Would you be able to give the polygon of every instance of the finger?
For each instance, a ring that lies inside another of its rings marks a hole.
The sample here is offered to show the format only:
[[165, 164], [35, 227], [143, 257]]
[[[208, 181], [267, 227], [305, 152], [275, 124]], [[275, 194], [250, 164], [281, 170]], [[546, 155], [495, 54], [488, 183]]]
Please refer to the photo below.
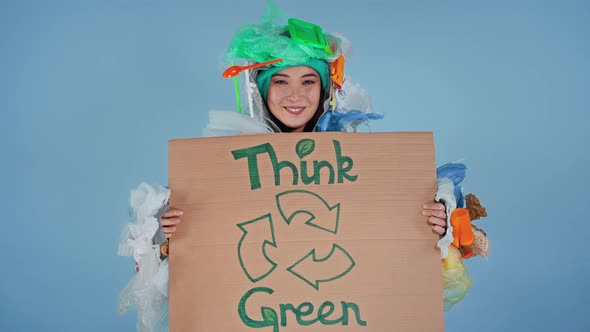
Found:
[[445, 206], [441, 203], [435, 202], [428, 202], [423, 204], [423, 209], [428, 210], [442, 210], [442, 211], [446, 210]]
[[170, 226], [175, 225], [181, 222], [181, 219], [177, 217], [173, 217], [169, 218], [165, 218], [161, 219], [161, 225], [164, 226]]
[[446, 211], [427, 209], [426, 209], [422, 211], [422, 214], [426, 216], [434, 216], [439, 218], [446, 219]]
[[428, 216], [432, 216], [443, 219], [446, 219], [447, 216], [445, 211], [437, 210], [423, 210], [422, 213], [423, 215]]
[[434, 232], [439, 235], [443, 235], [445, 232], [445, 228], [441, 227], [442, 226], [434, 225], [436, 226], [432, 226], [432, 228], [433, 232]]
[[443, 227], [447, 226], [446, 225], [446, 220], [434, 217], [429, 217], [427, 221], [428, 221], [428, 223], [434, 226], [437, 225]]
[[163, 227], [163, 230], [165, 234], [170, 234], [176, 231], [176, 226], [165, 226], [167, 227]]
[[163, 218], [167, 218], [172, 217], [179, 216], [183, 215], [183, 211], [178, 209], [172, 208], [171, 208], [162, 215]]
[[163, 214], [163, 217], [168, 217], [179, 216], [183, 215], [183, 211], [175, 208], [171, 208]]

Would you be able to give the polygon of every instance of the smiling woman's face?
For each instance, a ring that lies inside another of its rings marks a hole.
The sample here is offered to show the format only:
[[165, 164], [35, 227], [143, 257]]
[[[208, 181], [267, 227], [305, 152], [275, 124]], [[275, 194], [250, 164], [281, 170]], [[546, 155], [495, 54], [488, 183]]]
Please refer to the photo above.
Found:
[[306, 125], [314, 116], [319, 106], [321, 91], [321, 80], [319, 75], [315, 70], [310, 67], [304, 66], [295, 66], [279, 71], [272, 76], [269, 84], [267, 102], [270, 112], [282, 123], [294, 132], [300, 132], [304, 131]]

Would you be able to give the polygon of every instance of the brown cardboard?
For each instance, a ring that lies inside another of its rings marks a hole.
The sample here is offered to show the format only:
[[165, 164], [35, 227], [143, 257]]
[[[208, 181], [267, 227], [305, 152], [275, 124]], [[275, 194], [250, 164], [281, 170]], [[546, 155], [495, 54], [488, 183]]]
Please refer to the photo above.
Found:
[[[171, 140], [169, 144], [169, 184], [172, 191], [171, 205], [184, 211], [183, 221], [170, 242], [170, 332], [200, 331], [232, 332], [241, 331], [284, 332], [299, 331], [361, 331], [374, 332], [397, 331], [444, 331], [440, 253], [434, 248], [437, 239], [421, 214], [422, 203], [433, 200], [436, 186], [434, 150], [432, 133], [296, 133]], [[291, 166], [287, 165], [280, 172], [280, 186], [276, 185], [270, 157], [270, 145], [277, 160], [290, 162], [301, 173], [301, 161], [306, 162], [309, 173], [321, 165], [319, 183], [312, 177], [304, 177], [311, 184], [304, 184], [300, 173], [294, 186]], [[249, 159], [246, 148], [256, 147], [261, 153]], [[258, 165], [259, 183], [248, 168]], [[333, 183], [330, 184], [330, 167], [334, 169]]]

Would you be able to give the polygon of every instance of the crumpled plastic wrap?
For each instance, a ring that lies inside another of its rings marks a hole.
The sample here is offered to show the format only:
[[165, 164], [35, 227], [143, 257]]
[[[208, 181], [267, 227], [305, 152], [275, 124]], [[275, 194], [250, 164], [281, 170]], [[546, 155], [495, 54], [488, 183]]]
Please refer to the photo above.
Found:
[[447, 220], [447, 230], [445, 235], [439, 239], [437, 243], [437, 247], [441, 250], [441, 258], [446, 258], [448, 254], [448, 249], [454, 239], [453, 234], [453, 228], [450, 221], [451, 212], [456, 208], [456, 201], [454, 193], [455, 187], [452, 181], [448, 178], [444, 177], [438, 179], [438, 187], [435, 199], [437, 202], [441, 202], [445, 204], [446, 208]]
[[260, 63], [280, 58], [284, 59], [277, 65], [282, 66], [290, 66], [299, 64], [309, 59], [320, 59], [329, 63], [335, 60], [341, 54], [340, 47], [342, 41], [337, 37], [328, 33], [323, 32], [327, 42], [330, 46], [332, 53], [329, 53], [322, 49], [300, 43], [290, 38], [288, 33], [287, 18], [287, 14], [280, 9], [274, 1], [268, 1], [259, 23], [255, 24], [243, 24], [235, 33], [229, 47], [223, 57], [223, 61], [229, 65], [237, 64], [240, 59], [244, 59], [248, 61]]
[[447, 311], [454, 305], [459, 302], [464, 298], [472, 284], [472, 282], [467, 269], [464, 265], [461, 259], [461, 255], [458, 249], [449, 245], [447, 257], [442, 261], [443, 263], [444, 310]]
[[209, 110], [209, 121], [206, 128], [203, 131], [203, 136], [207, 137], [243, 134], [256, 134], [273, 133], [272, 129], [267, 125], [247, 115], [234, 112], [215, 110]]
[[345, 75], [345, 79], [341, 89], [336, 94], [336, 110], [343, 113], [353, 110], [357, 110], [366, 113], [372, 113], [372, 106], [371, 99], [366, 90], [362, 88], [359, 84], [353, 83], [352, 79], [349, 75]]
[[168, 259], [161, 261], [159, 245], [153, 245], [153, 238], [159, 228], [158, 217], [167, 203], [170, 195], [170, 191], [160, 186], [152, 186], [146, 183], [142, 183], [131, 192], [130, 205], [133, 212], [133, 219], [125, 226], [119, 247], [118, 254], [122, 256], [133, 256], [139, 269], [119, 295], [118, 312], [123, 314], [131, 309], [137, 309], [138, 316], [137, 331], [144, 332], [167, 331], [168, 312], [167, 308], [168, 286]]

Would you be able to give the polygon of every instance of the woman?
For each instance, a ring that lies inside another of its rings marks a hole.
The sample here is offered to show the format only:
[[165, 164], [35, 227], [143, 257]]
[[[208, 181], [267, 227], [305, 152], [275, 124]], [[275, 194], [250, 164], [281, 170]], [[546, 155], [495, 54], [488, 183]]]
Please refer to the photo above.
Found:
[[[357, 126], [371, 119], [377, 119], [382, 117], [371, 112], [369, 99], [365, 92], [358, 86], [351, 84], [349, 78], [344, 76], [343, 66], [348, 43], [342, 36], [324, 34], [318, 26], [290, 18], [287, 25], [275, 23], [277, 10], [271, 2], [261, 23], [243, 27], [236, 34], [226, 55], [226, 62], [235, 64], [237, 59], [245, 59], [251, 63], [261, 63], [276, 61], [271, 65], [260, 67], [246, 73], [245, 86], [250, 108], [250, 117], [233, 112], [211, 113], [209, 129], [217, 127], [211, 123], [222, 124], [217, 126], [221, 130], [228, 130], [240, 133], [338, 131], [355, 131]], [[445, 234], [447, 216], [444, 204], [433, 202], [424, 202], [422, 213], [433, 232], [439, 235]], [[166, 238], [170, 238], [182, 222], [183, 211], [171, 207], [161, 216], [160, 223]], [[306, 33], [312, 30], [317, 33], [310, 38]]]

